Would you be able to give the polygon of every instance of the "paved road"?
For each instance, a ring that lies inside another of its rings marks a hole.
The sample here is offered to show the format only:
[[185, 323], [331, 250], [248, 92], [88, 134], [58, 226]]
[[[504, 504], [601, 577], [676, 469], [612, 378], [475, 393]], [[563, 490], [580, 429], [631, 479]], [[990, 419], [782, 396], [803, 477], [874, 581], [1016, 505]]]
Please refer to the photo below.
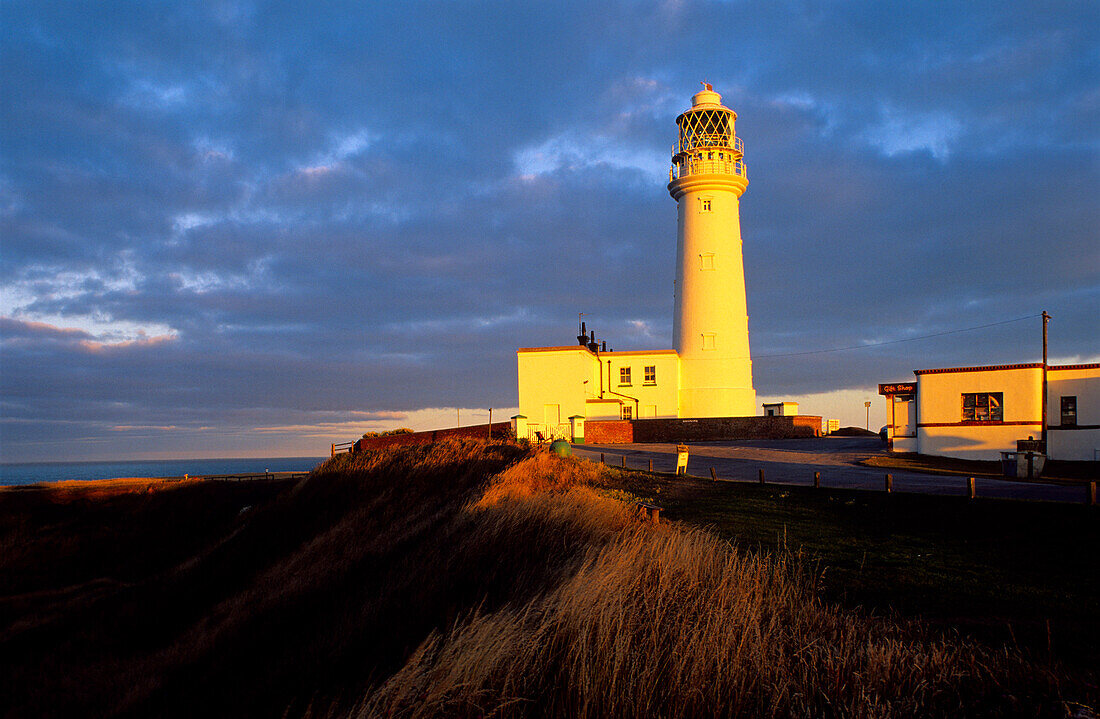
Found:
[[[967, 478], [958, 475], [932, 474], [867, 467], [857, 464], [860, 460], [886, 454], [880, 439], [865, 437], [827, 437], [814, 439], [717, 441], [690, 444], [688, 474], [708, 478], [712, 466], [721, 480], [757, 482], [759, 469], [763, 469], [768, 483], [811, 485], [814, 471], [821, 471], [821, 486], [826, 487], [883, 490], [886, 472], [893, 475], [893, 492], [965, 495]], [[645, 469], [652, 458], [654, 471], [674, 472], [676, 461], [676, 443], [597, 445], [573, 445], [574, 455], [595, 461], [604, 453], [607, 463], [618, 466], [625, 455], [627, 467]], [[978, 497], [990, 497], [1082, 502], [1087, 494], [1084, 487], [977, 478], [976, 486]]]

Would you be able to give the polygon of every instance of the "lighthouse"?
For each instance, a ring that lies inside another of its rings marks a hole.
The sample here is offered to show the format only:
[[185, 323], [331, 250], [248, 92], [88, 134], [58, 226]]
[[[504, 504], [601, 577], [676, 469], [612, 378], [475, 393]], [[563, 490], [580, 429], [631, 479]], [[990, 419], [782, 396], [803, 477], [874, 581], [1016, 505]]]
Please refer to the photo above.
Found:
[[676, 119], [679, 137], [673, 152], [668, 189], [678, 206], [677, 263], [674, 298], [673, 340], [679, 359], [678, 415], [684, 418], [750, 416], [756, 414], [756, 394], [753, 386], [739, 211], [739, 202], [748, 185], [742, 141], [735, 133], [736, 112], [722, 105], [722, 97], [704, 82], [704, 89], [693, 96], [691, 108]]
[[722, 104], [722, 97], [704, 82], [704, 89], [693, 96], [691, 107], [676, 118], [678, 138], [672, 152], [667, 189], [677, 205], [673, 333], [673, 349], [615, 351], [580, 319], [576, 344], [517, 349], [518, 414], [512, 418], [517, 437], [542, 438], [569, 437], [572, 441], [613, 442], [812, 436], [820, 433], [820, 417], [792, 414], [793, 403], [785, 403], [780, 417], [773, 411], [759, 418], [752, 376], [739, 204], [748, 185], [742, 142], [735, 132], [736, 113]]

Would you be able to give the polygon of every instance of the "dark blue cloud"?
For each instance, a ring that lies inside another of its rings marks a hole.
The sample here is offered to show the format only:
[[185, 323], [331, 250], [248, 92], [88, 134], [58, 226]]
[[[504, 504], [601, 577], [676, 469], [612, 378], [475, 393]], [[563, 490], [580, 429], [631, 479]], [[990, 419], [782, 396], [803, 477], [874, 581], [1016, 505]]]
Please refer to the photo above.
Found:
[[3, 459], [56, 455], [48, 437], [69, 436], [68, 457], [132, 453], [149, 436], [187, 452], [220, 452], [273, 435], [265, 427], [331, 426], [337, 440], [354, 412], [363, 422], [399, 420], [377, 412], [515, 404], [514, 347], [570, 342], [579, 311], [617, 348], [656, 348], [670, 344], [676, 208], [663, 187], [675, 117], [704, 78], [739, 112], [751, 183], [741, 208], [756, 383], [762, 395], [813, 393], [904, 378], [913, 367], [1036, 359], [1036, 320], [859, 351], [790, 356], [794, 353], [932, 334], [1050, 311], [1053, 356], [1090, 359], [1100, 355], [1100, 211], [1098, 18], [1092, 3], [940, 3], [933, 5], [690, 2], [313, 4], [205, 3], [14, 4], [4, 4], [0, 41], [0, 278], [1, 350]]

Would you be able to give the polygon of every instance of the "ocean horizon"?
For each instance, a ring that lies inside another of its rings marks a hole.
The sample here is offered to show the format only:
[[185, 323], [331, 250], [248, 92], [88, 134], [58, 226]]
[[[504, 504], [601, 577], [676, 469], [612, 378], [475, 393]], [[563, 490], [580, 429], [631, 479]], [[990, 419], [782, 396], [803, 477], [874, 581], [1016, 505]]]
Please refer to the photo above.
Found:
[[190, 476], [260, 473], [264, 472], [309, 471], [328, 458], [324, 457], [275, 457], [271, 458], [228, 458], [100, 461], [19, 463], [0, 463], [0, 486], [16, 486], [74, 480], [90, 481], [129, 477], [147, 477], [154, 478]]

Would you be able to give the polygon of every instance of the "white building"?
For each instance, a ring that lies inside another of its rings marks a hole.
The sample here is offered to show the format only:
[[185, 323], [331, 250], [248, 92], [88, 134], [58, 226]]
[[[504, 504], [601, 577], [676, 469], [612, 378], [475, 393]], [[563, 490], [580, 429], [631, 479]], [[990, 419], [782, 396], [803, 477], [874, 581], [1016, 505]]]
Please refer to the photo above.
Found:
[[736, 113], [721, 104], [721, 96], [708, 85], [693, 97], [692, 107], [677, 118], [679, 137], [672, 159], [668, 190], [679, 206], [673, 331], [674, 349], [634, 352], [606, 352], [585, 338], [583, 324], [578, 346], [522, 348], [517, 351], [519, 402], [517, 434], [530, 437], [537, 431], [546, 437], [576, 435], [575, 424], [586, 419], [707, 418], [756, 415], [756, 394], [753, 388], [738, 202], [748, 185], [741, 141], [735, 134]]
[[[1016, 452], [1018, 440], [1041, 440], [1043, 427], [1043, 363], [915, 370], [916, 381], [879, 385], [879, 392], [887, 397], [887, 434], [892, 450], [969, 459], [997, 460], [1002, 452]], [[1100, 461], [1100, 363], [1047, 367], [1047, 456], [1054, 460]]]
[[764, 403], [762, 406], [764, 416], [793, 416], [798, 414], [798, 406], [800, 405], [796, 402], [785, 401], [774, 403]]

